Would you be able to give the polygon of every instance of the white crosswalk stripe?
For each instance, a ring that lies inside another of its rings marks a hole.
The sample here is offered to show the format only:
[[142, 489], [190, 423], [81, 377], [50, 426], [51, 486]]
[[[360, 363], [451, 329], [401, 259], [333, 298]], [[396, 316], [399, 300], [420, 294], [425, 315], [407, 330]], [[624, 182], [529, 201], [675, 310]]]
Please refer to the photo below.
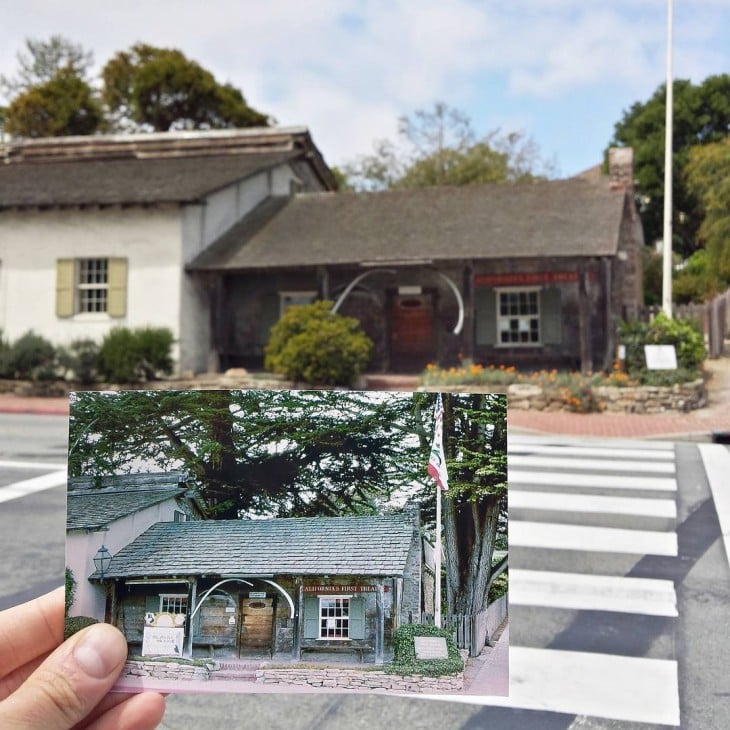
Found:
[[0, 461], [0, 468], [43, 470], [53, 469], [54, 471], [35, 477], [8, 484], [0, 487], [0, 503], [6, 502], [39, 492], [66, 484], [67, 480], [67, 471], [65, 465], [35, 462]]
[[645, 627], [641, 620], [655, 621], [656, 632], [673, 630], [678, 611], [674, 583], [666, 579], [627, 574], [640, 560], [667, 560], [678, 555], [675, 461], [673, 444], [661, 443], [621, 442], [511, 435], [509, 444], [510, 558], [510, 603], [517, 612], [547, 611], [564, 618], [554, 624], [565, 627], [557, 643], [543, 637], [530, 643], [529, 636], [515, 624], [510, 655], [510, 698], [484, 698], [488, 704], [642, 723], [678, 726], [680, 721], [677, 660], [673, 653], [673, 640], [667, 641], [665, 653], [647, 655], [653, 641], [621, 651], [592, 641], [591, 632], [599, 615], [610, 629], [614, 617], [624, 617], [618, 627], [634, 626], [639, 636]]

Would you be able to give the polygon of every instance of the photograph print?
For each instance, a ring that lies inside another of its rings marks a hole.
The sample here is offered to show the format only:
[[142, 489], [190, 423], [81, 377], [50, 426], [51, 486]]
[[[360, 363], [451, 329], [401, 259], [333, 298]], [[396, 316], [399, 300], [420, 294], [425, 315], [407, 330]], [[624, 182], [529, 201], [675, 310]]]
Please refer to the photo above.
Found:
[[504, 629], [507, 617], [507, 443], [505, 395], [476, 393], [244, 390], [144, 391], [72, 392], [69, 429], [66, 567], [67, 634], [100, 620], [115, 625], [128, 640], [128, 661], [115, 689], [122, 691], [287, 692], [352, 691], [444, 695], [508, 694], [508, 663], [483, 677], [484, 654]]

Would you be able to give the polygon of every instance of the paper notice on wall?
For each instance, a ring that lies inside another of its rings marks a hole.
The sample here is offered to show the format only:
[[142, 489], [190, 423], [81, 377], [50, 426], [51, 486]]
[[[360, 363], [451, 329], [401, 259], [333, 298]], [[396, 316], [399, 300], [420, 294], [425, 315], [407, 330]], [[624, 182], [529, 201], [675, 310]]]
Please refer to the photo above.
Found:
[[182, 656], [184, 639], [184, 629], [180, 628], [164, 627], [152, 627], [148, 626], [144, 628], [142, 651], [142, 656]]

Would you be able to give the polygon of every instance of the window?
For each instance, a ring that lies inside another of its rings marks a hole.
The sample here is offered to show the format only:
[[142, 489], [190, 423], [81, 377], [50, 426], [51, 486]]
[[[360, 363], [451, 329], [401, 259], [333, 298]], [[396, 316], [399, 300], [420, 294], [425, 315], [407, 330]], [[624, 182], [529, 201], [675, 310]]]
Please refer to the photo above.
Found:
[[160, 594], [160, 613], [183, 614], [187, 612], [188, 598], [186, 594]]
[[527, 289], [521, 288], [498, 290], [498, 315], [497, 319], [498, 337], [498, 344], [504, 346], [524, 346], [537, 345], [541, 344], [540, 322], [539, 289], [535, 288]]
[[317, 293], [314, 291], [287, 291], [285, 292], [279, 292], [280, 308], [280, 316], [284, 314], [289, 307], [294, 306], [299, 306], [309, 304], [315, 301], [317, 297]]
[[103, 314], [113, 317], [123, 317], [126, 313], [127, 259], [121, 258], [113, 258], [100, 257], [96, 258], [58, 259], [56, 269], [56, 312], [58, 317], [71, 317], [76, 315]]
[[319, 598], [319, 638], [324, 639], [348, 639], [350, 635], [350, 597], [327, 596]]

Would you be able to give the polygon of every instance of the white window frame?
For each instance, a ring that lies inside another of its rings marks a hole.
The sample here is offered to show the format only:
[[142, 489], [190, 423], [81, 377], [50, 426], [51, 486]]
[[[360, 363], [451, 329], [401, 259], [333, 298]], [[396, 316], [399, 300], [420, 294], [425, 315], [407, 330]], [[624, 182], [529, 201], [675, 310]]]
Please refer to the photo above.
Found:
[[[542, 332], [540, 302], [541, 287], [519, 287], [503, 287], [495, 290], [496, 302], [496, 347], [507, 348], [529, 348], [542, 346]], [[536, 306], [536, 312], [502, 314], [502, 295], [519, 294], [535, 294]], [[511, 325], [512, 320], [518, 320], [518, 332], [526, 331], [529, 337], [531, 320], [537, 320], [537, 340], [524, 342], [516, 341], [503, 342], [502, 337], [502, 332], [512, 332]], [[525, 323], [524, 330], [522, 323]]]
[[[171, 613], [174, 615], [183, 614], [187, 614], [188, 608], [188, 594], [180, 594], [165, 593], [159, 594], [160, 602], [160, 613]], [[169, 605], [169, 601], [174, 601], [175, 604], [180, 603], [180, 607], [184, 610], [170, 610]], [[165, 601], [168, 601], [168, 609], [164, 608]]]
[[[319, 595], [318, 617], [318, 640], [337, 641], [350, 641], [350, 610], [352, 595]], [[328, 619], [337, 620], [337, 616], [323, 616], [323, 601], [347, 600], [347, 613], [345, 618], [346, 622], [346, 635], [342, 636], [335, 636], [323, 635], [323, 621]]]
[[289, 290], [278, 292], [279, 296], [279, 316], [281, 317], [289, 307], [303, 305], [313, 303], [317, 298], [317, 292], [313, 290]]
[[[75, 259], [74, 286], [74, 311], [76, 315], [86, 316], [107, 315], [109, 310], [109, 257], [87, 257]], [[85, 266], [89, 266], [93, 263], [103, 265], [104, 281], [82, 281]], [[103, 303], [103, 309], [86, 309], [83, 301], [85, 292], [99, 292]]]

